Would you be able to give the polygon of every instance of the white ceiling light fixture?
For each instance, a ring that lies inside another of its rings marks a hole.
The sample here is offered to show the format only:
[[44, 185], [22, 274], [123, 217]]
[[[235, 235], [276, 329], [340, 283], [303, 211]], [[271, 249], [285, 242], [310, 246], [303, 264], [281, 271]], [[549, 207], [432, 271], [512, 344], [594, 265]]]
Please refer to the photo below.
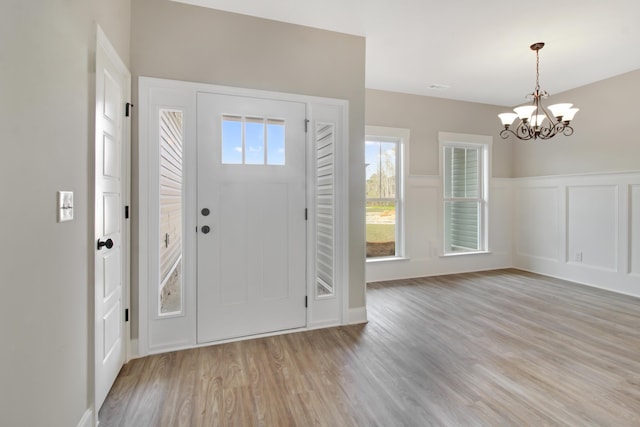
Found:
[[[498, 115], [504, 127], [500, 134], [501, 138], [506, 139], [511, 135], [523, 140], [550, 139], [559, 134], [570, 136], [574, 131], [570, 123], [579, 109], [568, 103], [555, 104], [545, 108], [542, 103], [542, 99], [550, 96], [546, 91], [540, 89], [539, 78], [539, 50], [545, 46], [543, 42], [531, 44], [530, 49], [536, 52], [536, 85], [533, 93], [527, 95], [526, 99], [532, 99], [531, 105], [526, 105], [514, 108], [515, 113], [503, 113]], [[518, 119], [520, 120], [514, 130], [511, 125]]]

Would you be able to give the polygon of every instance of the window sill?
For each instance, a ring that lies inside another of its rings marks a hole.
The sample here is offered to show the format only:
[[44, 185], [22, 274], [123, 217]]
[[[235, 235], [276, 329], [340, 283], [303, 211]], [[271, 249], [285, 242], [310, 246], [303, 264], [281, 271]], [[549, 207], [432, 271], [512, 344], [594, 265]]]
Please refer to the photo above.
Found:
[[468, 255], [490, 254], [493, 252], [489, 251], [471, 251], [469, 252], [449, 253], [441, 254], [440, 257], [454, 257]]
[[391, 262], [389, 261], [407, 261], [411, 259], [407, 257], [395, 256], [391, 256], [389, 257], [382, 257], [368, 258], [366, 259], [366, 263]]

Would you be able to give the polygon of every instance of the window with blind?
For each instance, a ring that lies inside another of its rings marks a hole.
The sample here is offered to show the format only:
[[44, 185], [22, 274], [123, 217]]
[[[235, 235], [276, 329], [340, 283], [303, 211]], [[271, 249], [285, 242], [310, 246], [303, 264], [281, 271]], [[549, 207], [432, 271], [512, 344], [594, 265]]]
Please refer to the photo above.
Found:
[[444, 226], [444, 255], [487, 251], [486, 227], [487, 197], [487, 159], [488, 145], [445, 141], [441, 143], [442, 149], [443, 212]]

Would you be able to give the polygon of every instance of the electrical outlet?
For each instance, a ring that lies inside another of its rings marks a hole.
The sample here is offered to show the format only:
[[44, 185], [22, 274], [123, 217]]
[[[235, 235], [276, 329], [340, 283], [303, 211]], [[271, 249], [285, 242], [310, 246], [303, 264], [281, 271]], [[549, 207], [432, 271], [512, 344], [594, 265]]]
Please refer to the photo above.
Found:
[[575, 256], [575, 261], [578, 262], [582, 262], [583, 260], [583, 253], [581, 252], [577, 252]]

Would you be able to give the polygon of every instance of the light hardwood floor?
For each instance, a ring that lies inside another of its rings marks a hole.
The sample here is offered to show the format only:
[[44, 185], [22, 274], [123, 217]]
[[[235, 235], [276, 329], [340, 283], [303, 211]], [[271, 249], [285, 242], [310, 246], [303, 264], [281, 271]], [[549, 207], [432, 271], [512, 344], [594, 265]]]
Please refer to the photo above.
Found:
[[640, 300], [516, 270], [492, 271], [369, 284], [367, 296], [369, 324], [310, 331], [157, 355], [131, 361], [122, 370], [100, 413], [100, 426], [396, 426], [640, 426]]

